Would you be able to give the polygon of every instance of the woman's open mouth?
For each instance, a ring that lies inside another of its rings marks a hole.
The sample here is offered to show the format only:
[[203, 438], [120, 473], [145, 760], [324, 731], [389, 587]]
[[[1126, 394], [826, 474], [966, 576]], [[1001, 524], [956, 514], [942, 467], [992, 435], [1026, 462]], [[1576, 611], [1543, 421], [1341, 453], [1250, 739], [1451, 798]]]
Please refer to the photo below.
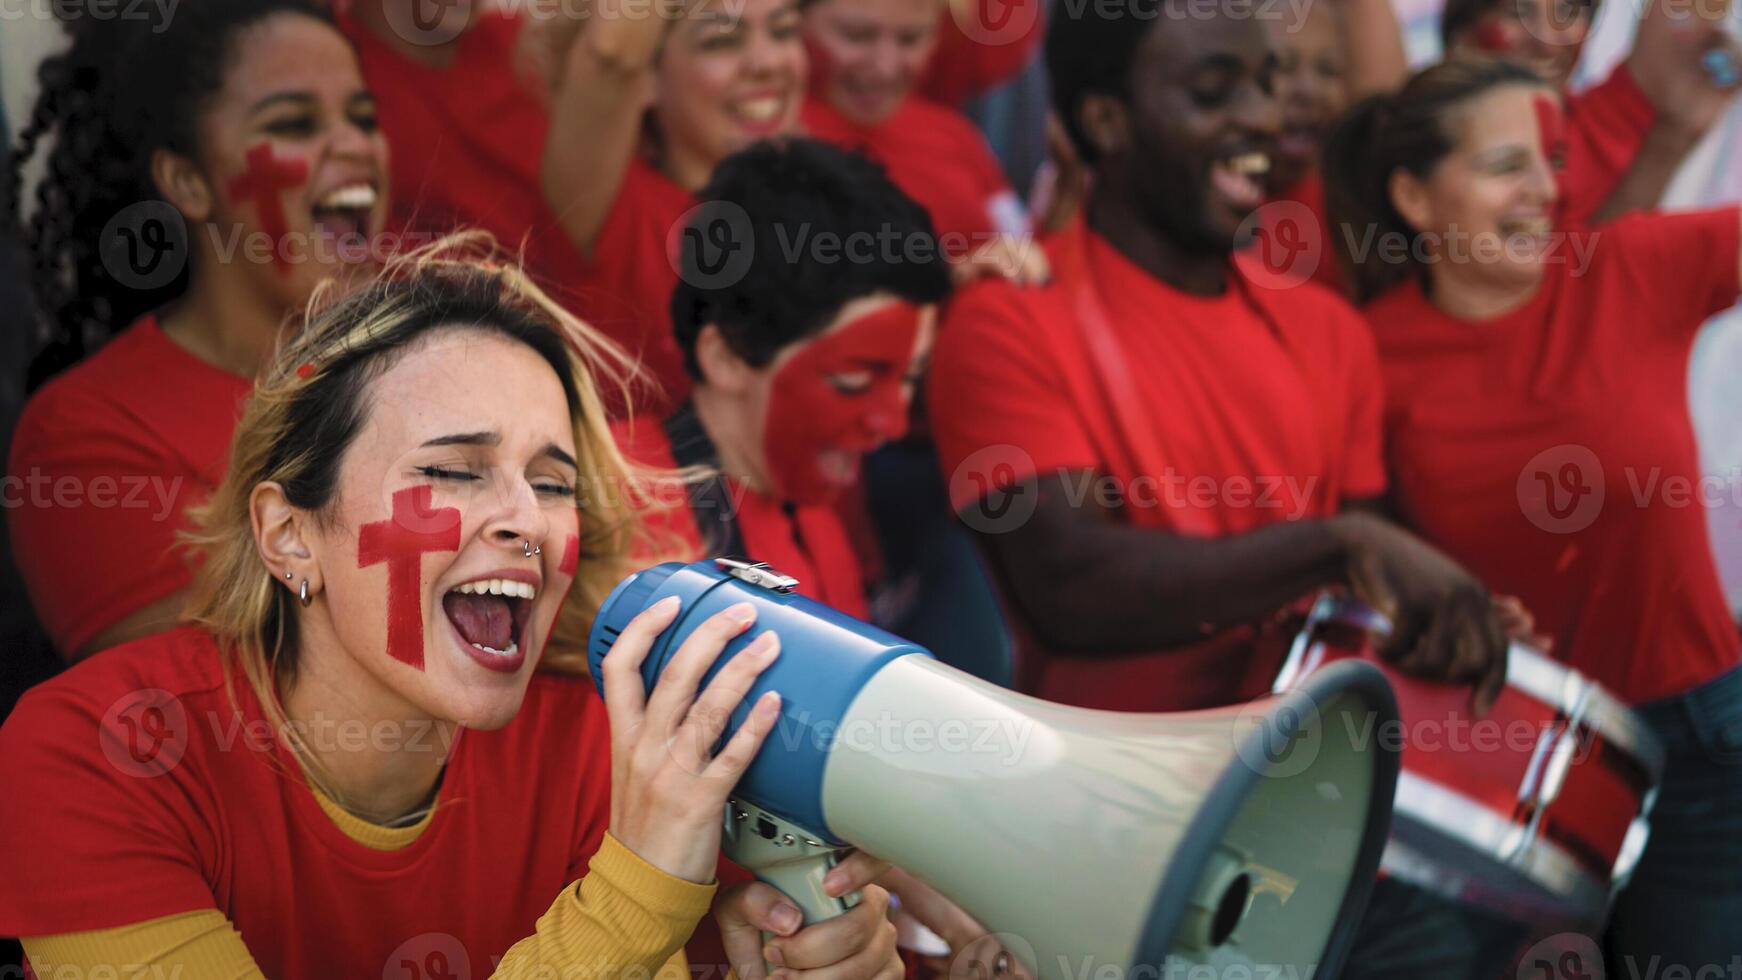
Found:
[[458, 585], [443, 595], [442, 604], [450, 624], [471, 656], [488, 669], [504, 672], [516, 672], [524, 661], [526, 632], [533, 602], [538, 593], [538, 587], [530, 582], [501, 578], [482, 578]]
[[311, 207], [311, 215], [315, 229], [328, 240], [354, 248], [366, 242], [373, 231], [372, 220], [378, 194], [373, 185], [365, 182], [345, 185], [326, 194]]

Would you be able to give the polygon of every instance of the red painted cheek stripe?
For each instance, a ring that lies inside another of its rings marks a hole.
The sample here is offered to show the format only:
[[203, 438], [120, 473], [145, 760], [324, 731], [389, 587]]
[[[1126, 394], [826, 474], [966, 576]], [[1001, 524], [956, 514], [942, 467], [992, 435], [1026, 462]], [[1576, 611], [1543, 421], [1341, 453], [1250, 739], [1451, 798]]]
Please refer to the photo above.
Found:
[[247, 170], [227, 183], [227, 194], [233, 203], [252, 202], [260, 214], [263, 230], [272, 240], [273, 260], [281, 275], [289, 275], [290, 267], [285, 257], [288, 228], [281, 194], [283, 190], [301, 185], [308, 178], [308, 163], [301, 159], [280, 160], [273, 156], [271, 144], [263, 142], [250, 149], [246, 154]]
[[435, 509], [431, 506], [432, 487], [416, 485], [393, 493], [391, 518], [363, 526], [359, 535], [359, 568], [385, 562], [388, 569], [388, 627], [387, 646], [389, 655], [420, 670], [424, 668], [424, 616], [421, 603], [421, 558], [424, 553], [458, 551], [460, 540], [460, 512], [454, 507]]
[[573, 575], [578, 567], [579, 540], [577, 535], [568, 535], [558, 567], [559, 571], [567, 575]]

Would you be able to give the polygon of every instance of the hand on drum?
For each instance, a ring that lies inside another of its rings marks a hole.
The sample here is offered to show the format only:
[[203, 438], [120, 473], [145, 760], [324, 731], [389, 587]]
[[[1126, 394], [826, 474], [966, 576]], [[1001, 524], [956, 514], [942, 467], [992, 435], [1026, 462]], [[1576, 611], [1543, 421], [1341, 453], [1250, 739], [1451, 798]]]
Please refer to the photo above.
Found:
[[724, 803], [778, 718], [779, 696], [771, 691], [756, 702], [747, 719], [716, 756], [712, 750], [736, 708], [756, 679], [779, 656], [779, 637], [767, 631], [737, 653], [698, 695], [697, 685], [727, 645], [753, 625], [756, 607], [742, 602], [711, 617], [693, 631], [667, 665], [649, 697], [639, 669], [658, 635], [674, 621], [679, 602], [669, 599], [648, 608], [629, 623], [602, 662], [603, 684], [612, 740], [611, 834], [646, 862], [675, 877], [699, 883], [712, 882], [718, 859]]
[[1526, 633], [1531, 627], [1528, 615], [1516, 601], [1496, 603], [1483, 585], [1460, 566], [1413, 535], [1383, 519], [1362, 513], [1345, 513], [1335, 521], [1349, 555], [1349, 583], [1359, 599], [1389, 617], [1394, 627], [1379, 655], [1408, 674], [1473, 686], [1472, 712], [1485, 716], [1505, 685], [1510, 627], [1521, 623]]

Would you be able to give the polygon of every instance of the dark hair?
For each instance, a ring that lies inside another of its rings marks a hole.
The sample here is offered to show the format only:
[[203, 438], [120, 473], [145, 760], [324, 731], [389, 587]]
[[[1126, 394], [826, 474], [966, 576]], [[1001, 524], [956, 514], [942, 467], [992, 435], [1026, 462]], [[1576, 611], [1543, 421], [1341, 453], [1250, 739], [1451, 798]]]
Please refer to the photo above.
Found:
[[159, 148], [193, 156], [199, 116], [221, 85], [239, 32], [279, 13], [297, 14], [333, 23], [323, 5], [313, 0], [198, 0], [163, 14], [144, 7], [145, 18], [82, 18], [67, 24], [71, 47], [44, 60], [39, 68], [40, 96], [18, 139], [5, 175], [4, 218], [11, 225], [22, 219], [23, 169], [45, 139], [52, 143], [24, 237], [32, 251], [32, 282], [41, 314], [47, 318], [48, 343], [32, 363], [28, 384], [32, 389], [140, 316], [179, 297], [187, 288], [189, 272], [184, 268], [171, 282], [154, 289], [135, 289], [114, 281], [101, 260], [102, 232], [108, 222], [129, 205], [160, 199], [149, 172], [152, 156]]
[[1096, 93], [1124, 99], [1128, 96], [1131, 69], [1137, 50], [1150, 29], [1161, 17], [1163, 0], [1129, 0], [1117, 3], [1086, 3], [1075, 16], [1059, 16], [1048, 23], [1045, 56], [1054, 109], [1084, 164], [1095, 165], [1099, 154], [1080, 126], [1078, 109], [1083, 97]]
[[1390, 197], [1390, 176], [1399, 169], [1425, 179], [1458, 142], [1452, 115], [1471, 100], [1495, 88], [1515, 84], [1546, 88], [1539, 75], [1515, 63], [1491, 57], [1459, 56], [1434, 65], [1411, 77], [1397, 94], [1372, 96], [1353, 107], [1333, 129], [1326, 142], [1323, 166], [1331, 235], [1339, 262], [1353, 287], [1356, 303], [1368, 301], [1420, 270], [1412, 259], [1390, 263], [1370, 248], [1357, 258], [1355, 247], [1397, 235], [1412, 241], [1416, 234], [1396, 209]]
[[1440, 16], [1440, 37], [1443, 50], [1449, 54], [1454, 49], [1457, 39], [1463, 34], [1474, 28], [1475, 24], [1487, 13], [1502, 6], [1501, 0], [1445, 0]]
[[[691, 377], [701, 378], [694, 346], [703, 327], [714, 323], [734, 352], [755, 367], [768, 364], [782, 347], [824, 330], [848, 302], [882, 291], [918, 305], [944, 300], [952, 285], [929, 214], [890, 181], [881, 167], [862, 156], [808, 138], [758, 142], [720, 162], [700, 195], [701, 204], [683, 233], [682, 274], [669, 305], [675, 334]], [[735, 268], [713, 273], [699, 250], [718, 245], [710, 239], [723, 229], [750, 254], [740, 276]], [[896, 242], [898, 254], [857, 261], [843, 245], [870, 235], [874, 242]], [[794, 253], [831, 241], [835, 261]]]

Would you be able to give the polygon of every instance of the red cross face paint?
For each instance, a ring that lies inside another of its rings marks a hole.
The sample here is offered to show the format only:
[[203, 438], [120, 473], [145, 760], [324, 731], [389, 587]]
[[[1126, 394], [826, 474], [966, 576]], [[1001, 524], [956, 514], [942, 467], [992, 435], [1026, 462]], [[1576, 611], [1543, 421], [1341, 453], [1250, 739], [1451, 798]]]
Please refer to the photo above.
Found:
[[924, 311], [906, 302], [892, 302], [839, 324], [828, 332], [806, 342], [775, 368], [764, 431], [764, 454], [773, 488], [786, 500], [803, 504], [828, 503], [856, 481], [863, 455], [906, 432], [908, 403], [907, 379], [915, 358]]
[[280, 275], [290, 275], [291, 268], [287, 260], [286, 236], [289, 232], [282, 195], [288, 190], [302, 186], [309, 179], [308, 161], [275, 157], [271, 141], [261, 141], [246, 152], [247, 170], [229, 181], [225, 190], [229, 199], [234, 204], [251, 204], [260, 215], [261, 229], [271, 240], [273, 260]]
[[422, 558], [425, 553], [458, 551], [461, 533], [461, 514], [455, 507], [433, 508], [431, 486], [413, 486], [393, 493], [391, 518], [363, 526], [358, 534], [359, 568], [384, 563], [388, 570], [387, 648], [390, 656], [422, 671], [425, 662]]

